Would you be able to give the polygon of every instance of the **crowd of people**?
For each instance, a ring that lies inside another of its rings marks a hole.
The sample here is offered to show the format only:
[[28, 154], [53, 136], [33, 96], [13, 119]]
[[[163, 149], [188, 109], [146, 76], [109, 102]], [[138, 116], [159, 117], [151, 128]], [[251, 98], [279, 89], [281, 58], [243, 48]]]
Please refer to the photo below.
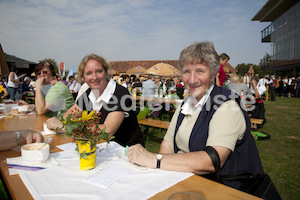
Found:
[[[22, 83], [21, 79], [26, 75], [18, 76], [15, 68], [11, 70], [7, 84], [1, 83], [8, 90], [3, 92], [4, 98], [10, 98], [15, 101], [19, 100], [19, 91], [24, 92], [30, 90], [35, 91], [35, 104], [37, 113], [46, 115], [50, 117], [46, 122], [49, 129], [63, 128], [63, 120], [70, 114], [76, 111], [75, 116], [79, 116], [84, 110], [90, 111], [94, 110], [101, 113], [100, 128], [105, 127], [111, 138], [123, 146], [130, 146], [128, 153], [128, 159], [131, 163], [148, 167], [176, 171], [190, 172], [212, 178], [216, 169], [207, 148], [213, 148], [220, 160], [221, 174], [226, 175], [244, 170], [253, 175], [264, 173], [254, 140], [250, 133], [251, 125], [248, 113], [242, 106], [240, 102], [245, 98], [252, 99], [255, 103], [255, 110], [252, 110], [252, 116], [265, 120], [264, 113], [263, 96], [269, 84], [272, 95], [287, 96], [299, 96], [300, 78], [263, 78], [235, 75], [228, 81], [222, 66], [231, 58], [225, 53], [218, 55], [211, 42], [196, 42], [182, 50], [180, 55], [179, 64], [181, 76], [171, 77], [165, 77], [154, 75], [136, 77], [135, 75], [124, 75], [114, 80], [108, 72], [109, 66], [106, 60], [102, 56], [91, 54], [84, 57], [80, 63], [76, 77], [70, 76], [68, 80], [62, 79], [54, 72], [54, 66], [44, 60], [35, 66], [36, 79], [33, 85], [30, 77], [26, 77]], [[161, 144], [159, 152], [150, 152], [145, 149], [144, 137], [137, 120], [137, 115], [134, 109], [131, 94], [135, 89], [139, 90], [143, 96], [154, 97], [159, 94], [164, 95], [175, 93], [181, 98], [185, 98], [182, 104], [178, 106], [173, 116], [166, 134]], [[41, 140], [40, 135], [24, 132], [22, 141], [32, 142]], [[236, 188], [240, 187], [242, 183], [237, 181], [223, 181], [226, 185]], [[13, 133], [6, 133], [5, 141], [14, 140]], [[12, 142], [10, 146], [2, 146], [1, 150], [8, 149], [19, 143]], [[222, 101], [215, 100], [218, 96], [222, 96]], [[236, 95], [233, 99], [232, 94]]]

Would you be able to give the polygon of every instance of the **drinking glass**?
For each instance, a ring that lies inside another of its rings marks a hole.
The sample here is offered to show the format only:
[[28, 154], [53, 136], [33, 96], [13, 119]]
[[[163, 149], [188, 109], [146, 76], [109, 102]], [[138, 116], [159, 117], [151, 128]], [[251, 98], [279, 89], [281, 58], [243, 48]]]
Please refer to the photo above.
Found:
[[4, 105], [4, 113], [6, 118], [12, 118], [13, 116], [13, 102], [11, 101], [5, 100]]
[[204, 197], [198, 194], [191, 192], [179, 192], [175, 193], [168, 197], [168, 200], [207, 200]]

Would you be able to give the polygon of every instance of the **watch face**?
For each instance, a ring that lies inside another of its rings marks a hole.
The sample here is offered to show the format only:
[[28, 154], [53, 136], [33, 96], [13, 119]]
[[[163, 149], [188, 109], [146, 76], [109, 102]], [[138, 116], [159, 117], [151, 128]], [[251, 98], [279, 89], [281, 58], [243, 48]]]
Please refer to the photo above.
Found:
[[161, 160], [163, 156], [161, 154], [157, 154], [156, 157], [158, 160]]

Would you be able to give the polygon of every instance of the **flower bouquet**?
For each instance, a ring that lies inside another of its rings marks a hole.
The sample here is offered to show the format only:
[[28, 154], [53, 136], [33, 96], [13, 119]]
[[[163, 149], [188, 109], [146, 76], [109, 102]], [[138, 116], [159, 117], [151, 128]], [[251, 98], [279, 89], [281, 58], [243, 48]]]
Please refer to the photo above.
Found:
[[109, 133], [106, 132], [105, 127], [101, 130], [99, 122], [101, 113], [96, 113], [93, 109], [89, 114], [86, 110], [79, 116], [75, 109], [63, 122], [65, 130], [64, 137], [71, 136], [73, 137], [73, 142], [78, 141], [76, 149], [80, 154], [80, 169], [86, 171], [84, 170], [89, 170], [95, 168], [96, 144], [102, 140], [108, 142], [113, 138], [109, 138]]

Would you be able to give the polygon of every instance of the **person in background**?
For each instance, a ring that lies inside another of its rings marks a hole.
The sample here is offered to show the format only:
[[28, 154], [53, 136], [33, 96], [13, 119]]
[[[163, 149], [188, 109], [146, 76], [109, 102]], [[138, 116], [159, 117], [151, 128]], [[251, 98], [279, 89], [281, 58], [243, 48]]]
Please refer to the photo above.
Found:
[[[49, 117], [57, 116], [62, 115], [74, 104], [74, 100], [72, 95], [70, 91], [67, 86], [60, 81], [58, 81], [54, 78], [56, 74], [54, 70], [54, 66], [46, 61], [43, 61], [35, 66], [35, 73], [37, 78], [36, 83], [36, 87], [35, 102], [36, 110], [38, 114], [43, 114]], [[43, 87], [49, 85], [51, 86], [47, 93], [44, 95], [43, 91]]]
[[295, 96], [296, 98], [300, 98], [300, 76], [298, 76], [295, 81], [295, 89], [296, 91]]
[[20, 145], [32, 143], [38, 142], [36, 143], [43, 142], [43, 137], [40, 133], [30, 130], [21, 130], [19, 131], [10, 131], [0, 132], [0, 151], [3, 151], [8, 150], [17, 146]]
[[217, 85], [222, 87], [224, 82], [226, 78], [226, 74], [223, 68], [224, 65], [228, 62], [230, 58], [227, 54], [223, 53], [219, 55], [220, 61], [220, 67], [216, 77], [216, 83]]
[[133, 88], [141, 88], [142, 86], [141, 82], [139, 78], [137, 78], [132, 87]]
[[19, 76], [17, 76], [17, 73], [18, 71], [16, 67], [11, 67], [11, 72], [9, 74], [7, 86], [7, 89], [9, 93], [10, 97], [10, 99], [15, 100], [13, 101], [18, 101], [20, 97], [19, 92], [19, 85], [20, 85], [23, 83], [18, 80], [25, 76], [27, 75], [25, 74], [23, 74]]
[[266, 90], [266, 88], [263, 84], [259, 82], [259, 77], [255, 76], [253, 76], [251, 80], [251, 83], [250, 90], [254, 97], [256, 101], [254, 110], [250, 111], [251, 115], [251, 117], [259, 119], [263, 119], [263, 124], [261, 125], [257, 125], [257, 128], [261, 128], [266, 122], [265, 115], [265, 109], [263, 101], [263, 95]]
[[243, 95], [252, 95], [252, 93], [250, 91], [249, 87], [243, 82], [243, 78], [239, 75], [235, 74], [231, 79], [231, 82], [227, 85], [227, 89], [229, 89], [233, 91], [240, 96], [241, 96], [241, 95], [243, 91]]
[[75, 100], [77, 96], [79, 89], [80, 91], [81, 84], [76, 81], [74, 77], [75, 76], [70, 76], [69, 78], [68, 87], [71, 92], [74, 99]]
[[21, 86], [21, 90], [20, 91], [21, 95], [26, 91], [30, 91], [30, 86], [29, 85], [31, 81], [31, 78], [27, 76], [28, 77], [25, 77], [23, 82]]
[[154, 97], [155, 95], [155, 88], [157, 87], [156, 82], [155, 83], [156, 77], [153, 75], [149, 75], [149, 79], [144, 82], [142, 87], [143, 89], [142, 96], [149, 97]]
[[272, 81], [270, 85], [271, 95], [271, 100], [274, 101], [276, 100], [276, 94], [277, 84], [277, 80], [274, 74], [273, 76], [272, 74], [271, 79]]
[[[148, 151], [140, 145], [135, 145], [128, 148], [128, 159], [131, 163], [147, 167], [173, 171], [190, 172], [199, 175], [205, 175], [210, 174], [214, 177], [215, 168], [209, 155], [206, 150], [209, 146], [217, 152], [220, 158], [221, 175], [228, 175], [244, 169], [255, 176], [263, 171], [254, 139], [250, 132], [251, 126], [248, 114], [241, 108], [238, 102], [239, 98], [235, 100], [230, 98], [231, 91], [227, 89], [215, 85], [214, 83], [220, 64], [220, 60], [211, 42], [196, 42], [186, 48], [181, 52], [179, 60], [179, 67], [182, 74], [182, 79], [191, 96], [185, 102], [179, 106], [173, 116], [166, 134], [161, 144], [160, 149], [158, 154], [154, 153]], [[242, 183], [239, 181], [227, 181], [223, 180], [224, 184], [237, 189]], [[215, 97], [222, 95], [222, 101], [214, 101]]]
[[243, 81], [248, 87], [250, 84], [251, 79], [247, 72], [244, 74]]
[[2, 74], [0, 72], [0, 97], [2, 101], [2, 99], [6, 99], [10, 96], [9, 95], [6, 85], [3, 80], [2, 78]]
[[63, 82], [66, 86], [68, 83], [66, 80], [66, 77], [64, 76], [61, 81], [62, 81], [62, 84]]
[[[78, 111], [76, 115], [80, 115], [85, 110], [89, 111], [94, 110], [101, 113], [100, 118], [100, 124], [99, 126], [101, 129], [106, 128], [106, 132], [110, 134], [110, 137], [114, 137], [113, 140], [123, 146], [137, 144], [145, 145], [143, 136], [137, 120], [135, 111], [132, 107], [132, 100], [128, 90], [114, 81], [113, 79], [109, 77], [108, 70], [109, 66], [106, 60], [102, 57], [95, 54], [90, 54], [83, 58], [78, 67], [77, 81], [84, 80], [85, 83], [81, 88], [75, 104], [64, 114], [63, 118], [65, 118], [73, 112]], [[63, 126], [62, 122], [55, 117], [46, 120], [47, 127], [54, 130]]]
[[129, 90], [130, 78], [128, 75], [122, 75], [122, 84], [121, 85], [127, 89], [128, 90]]

